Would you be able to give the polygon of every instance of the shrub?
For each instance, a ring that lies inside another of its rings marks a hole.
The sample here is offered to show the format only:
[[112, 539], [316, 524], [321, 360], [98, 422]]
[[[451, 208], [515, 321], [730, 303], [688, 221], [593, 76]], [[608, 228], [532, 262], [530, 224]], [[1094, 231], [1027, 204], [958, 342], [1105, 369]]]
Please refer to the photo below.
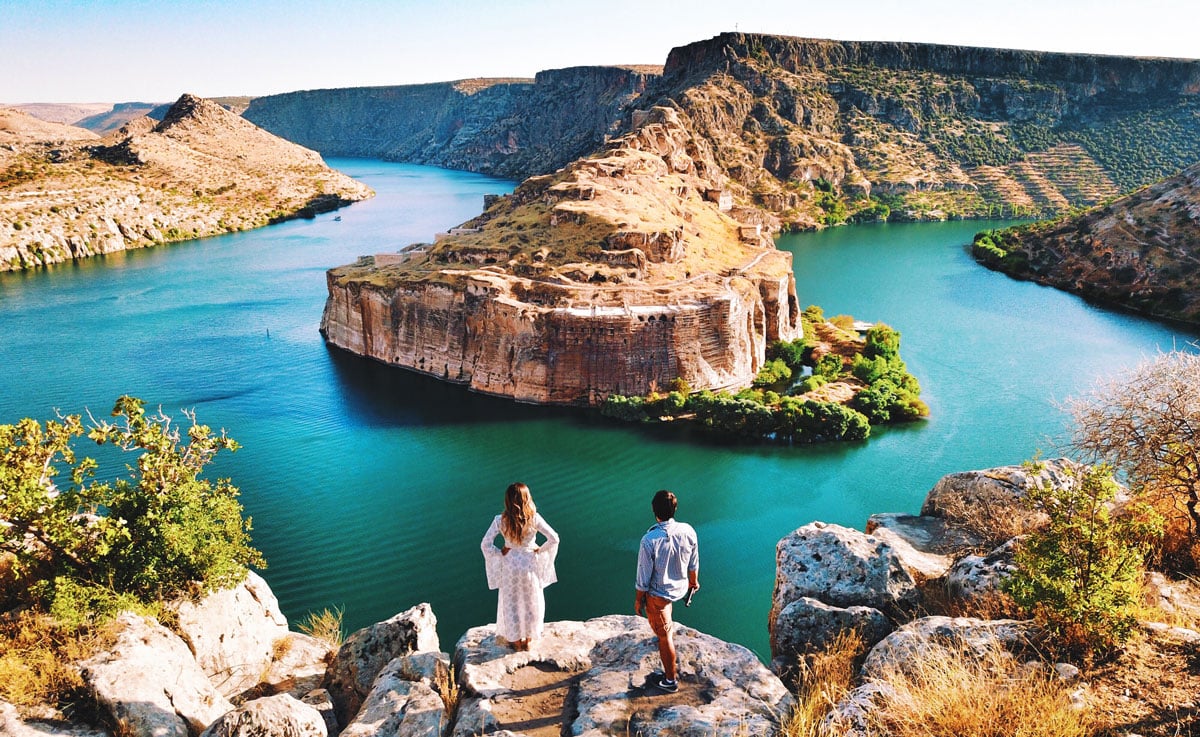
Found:
[[765, 387], [780, 386], [791, 380], [793, 373], [787, 362], [780, 358], [776, 358], [765, 363], [758, 373], [752, 384], [756, 387]]
[[1027, 609], [1063, 647], [1088, 652], [1109, 650], [1129, 637], [1134, 621], [1132, 613], [1137, 602], [1144, 559], [1153, 538], [1161, 531], [1162, 519], [1146, 507], [1130, 503], [1115, 514], [1113, 508], [1118, 488], [1107, 465], [1088, 467], [1073, 478], [1074, 483], [1056, 484], [1049, 480], [1026, 491], [1025, 502], [1031, 510], [1044, 514], [1049, 519], [1047, 526], [1029, 533], [1017, 548], [1015, 572], [1002, 586], [1019, 605]]
[[338, 648], [344, 640], [343, 618], [344, 610], [340, 608], [327, 608], [317, 612], [310, 613], [297, 624], [299, 631], [324, 642], [334, 648]]
[[643, 397], [618, 395], [613, 394], [607, 397], [600, 406], [601, 415], [624, 421], [642, 421], [648, 418], [644, 407], [645, 401]]
[[[126, 396], [119, 398], [112, 413], [118, 422], [95, 422], [86, 432], [93, 441], [138, 454], [136, 465], [127, 465], [131, 475], [108, 482], [90, 481], [98, 465], [92, 458], [77, 458], [72, 442], [85, 432], [78, 414], [42, 424], [27, 418], [14, 425], [0, 425], [0, 517], [10, 523], [0, 529], [0, 551], [14, 555], [12, 580], [25, 602], [73, 622], [108, 613], [132, 600], [149, 603], [198, 588], [203, 591], [229, 586], [243, 579], [249, 565], [263, 565], [262, 557], [249, 543], [250, 521], [242, 518], [237, 489], [227, 479], [209, 480], [200, 475], [220, 450], [237, 450], [236, 441], [197, 423], [188, 412], [187, 442], [165, 414], [147, 416], [141, 400]], [[60, 474], [59, 462], [70, 470]]]

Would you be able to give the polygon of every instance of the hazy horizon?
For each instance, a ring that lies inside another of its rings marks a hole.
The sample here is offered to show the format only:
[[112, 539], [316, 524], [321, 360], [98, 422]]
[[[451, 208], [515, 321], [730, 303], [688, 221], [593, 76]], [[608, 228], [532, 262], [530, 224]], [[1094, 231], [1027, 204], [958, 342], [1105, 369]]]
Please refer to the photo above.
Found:
[[1134, 8], [1113, 0], [1015, 0], [1001, 10], [947, 0], [863, 0], [847, 12], [844, 6], [828, 3], [771, 0], [664, 2], [553, 3], [542, 0], [509, 0], [502, 5], [475, 0], [460, 2], [349, 0], [335, 4], [324, 0], [187, 0], [166, 3], [149, 0], [10, 0], [0, 5], [0, 104], [131, 102], [170, 102], [187, 92], [207, 97], [258, 96], [310, 89], [413, 84], [482, 77], [533, 77], [538, 71], [573, 66], [664, 63], [670, 49], [733, 31], [858, 41], [896, 41], [1108, 55], [1200, 58], [1200, 40], [1191, 32], [1195, 5], [1188, 0], [1150, 0]]

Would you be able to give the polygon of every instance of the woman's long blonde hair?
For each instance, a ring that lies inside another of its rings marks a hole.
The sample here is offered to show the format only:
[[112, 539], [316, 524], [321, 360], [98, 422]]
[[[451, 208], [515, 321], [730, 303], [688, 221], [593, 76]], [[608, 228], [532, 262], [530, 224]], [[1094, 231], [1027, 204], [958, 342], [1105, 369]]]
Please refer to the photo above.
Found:
[[505, 494], [505, 508], [502, 514], [501, 531], [507, 537], [514, 540], [522, 540], [534, 529], [534, 518], [537, 510], [528, 487], [525, 483], [515, 482], [508, 487]]

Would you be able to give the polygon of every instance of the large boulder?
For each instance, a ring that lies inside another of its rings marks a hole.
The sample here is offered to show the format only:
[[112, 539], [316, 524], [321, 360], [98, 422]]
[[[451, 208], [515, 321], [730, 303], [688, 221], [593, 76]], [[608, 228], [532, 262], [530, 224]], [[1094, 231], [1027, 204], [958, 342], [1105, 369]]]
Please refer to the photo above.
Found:
[[448, 722], [447, 708], [437, 690], [437, 678], [450, 679], [448, 657], [441, 653], [419, 653], [397, 658], [386, 665], [376, 678], [356, 717], [341, 733], [341, 737], [436, 737], [443, 734]]
[[339, 724], [347, 724], [353, 719], [383, 668], [396, 658], [416, 652], [436, 652], [440, 649], [436, 628], [436, 619], [430, 606], [422, 603], [389, 619], [359, 630], [346, 639], [328, 668], [326, 686], [334, 702]]
[[919, 601], [917, 582], [903, 564], [892, 543], [859, 531], [837, 525], [813, 522], [794, 531], [778, 542], [776, 550], [776, 578], [768, 630], [774, 632], [778, 618], [788, 605], [806, 596], [837, 607], [865, 606], [880, 610], [890, 617], [901, 616]]
[[497, 643], [494, 626], [472, 628], [458, 641], [455, 656], [461, 687], [459, 715], [452, 735], [462, 737], [485, 733], [522, 732], [532, 725], [561, 726], [562, 734], [623, 737], [630, 734], [727, 736], [777, 733], [781, 716], [791, 707], [792, 698], [782, 681], [763, 666], [750, 650], [676, 624], [675, 641], [679, 656], [679, 691], [670, 695], [657, 693], [645, 682], [661, 666], [654, 637], [644, 618], [613, 614], [582, 622], [551, 622], [529, 651], [514, 651]]
[[975, 543], [990, 547], [1041, 526], [1047, 518], [1027, 509], [1023, 502], [1026, 492], [1034, 487], [1049, 484], [1055, 487], [1069, 488], [1075, 484], [1077, 476], [1083, 466], [1065, 458], [1041, 461], [1036, 466], [1016, 465], [948, 474], [938, 481], [927, 495], [920, 515], [944, 518], [948, 523], [974, 539]]
[[917, 619], [898, 628], [871, 649], [862, 667], [862, 675], [866, 680], [882, 678], [889, 670], [902, 669], [908, 664], [918, 662], [936, 649], [950, 649], [958, 654], [981, 656], [997, 647], [1009, 651], [1017, 651], [1029, 645], [1035, 638], [1036, 632], [1031, 622], [1007, 619], [1001, 620], [988, 620], [966, 617], [931, 616]]
[[288, 623], [280, 610], [276, 597], [263, 579], [251, 570], [242, 583], [232, 588], [213, 592], [197, 601], [184, 600], [174, 605], [178, 620], [178, 630], [194, 654], [196, 661], [224, 696], [231, 698], [242, 694], [258, 684], [263, 673], [270, 667], [277, 641], [288, 634]]
[[953, 563], [952, 551], [946, 532], [945, 521], [937, 518], [898, 514], [876, 514], [869, 518], [865, 529], [866, 533], [889, 544], [899, 559], [901, 564], [918, 583], [938, 579], [945, 575]]
[[126, 612], [117, 617], [118, 634], [114, 646], [80, 663], [81, 676], [101, 706], [109, 712], [114, 723], [125, 725], [130, 734], [164, 737], [186, 737], [200, 733], [210, 724], [233, 707], [212, 685], [183, 640], [155, 621]]
[[223, 715], [210, 725], [201, 737], [328, 737], [326, 725], [320, 713], [314, 708], [285, 693], [253, 700]]
[[772, 669], [779, 673], [788, 672], [805, 653], [823, 649], [833, 642], [839, 633], [850, 631], [858, 631], [866, 647], [871, 647], [891, 632], [892, 626], [883, 613], [876, 609], [864, 606], [838, 607], [829, 605], [811, 597], [803, 597], [790, 603], [778, 614], [771, 632]]

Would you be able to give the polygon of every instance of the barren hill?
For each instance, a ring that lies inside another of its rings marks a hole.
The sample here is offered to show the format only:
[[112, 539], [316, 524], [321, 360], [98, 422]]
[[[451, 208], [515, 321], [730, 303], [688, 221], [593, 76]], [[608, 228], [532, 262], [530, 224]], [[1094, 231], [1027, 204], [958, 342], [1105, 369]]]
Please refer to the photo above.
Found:
[[[327, 167], [317, 153], [275, 137], [211, 101], [184, 94], [159, 124], [144, 118], [103, 139], [81, 129], [44, 123], [16, 112], [0, 111], [0, 121], [20, 121], [0, 130], [0, 270], [20, 269], [104, 253], [246, 229], [338, 207], [371, 196], [370, 189]], [[13, 141], [4, 146], [6, 134]]]
[[976, 237], [975, 253], [978, 260], [1012, 275], [1057, 287], [1099, 301], [1157, 317], [1200, 324], [1200, 163], [1180, 173], [1113, 202], [1070, 217]]

